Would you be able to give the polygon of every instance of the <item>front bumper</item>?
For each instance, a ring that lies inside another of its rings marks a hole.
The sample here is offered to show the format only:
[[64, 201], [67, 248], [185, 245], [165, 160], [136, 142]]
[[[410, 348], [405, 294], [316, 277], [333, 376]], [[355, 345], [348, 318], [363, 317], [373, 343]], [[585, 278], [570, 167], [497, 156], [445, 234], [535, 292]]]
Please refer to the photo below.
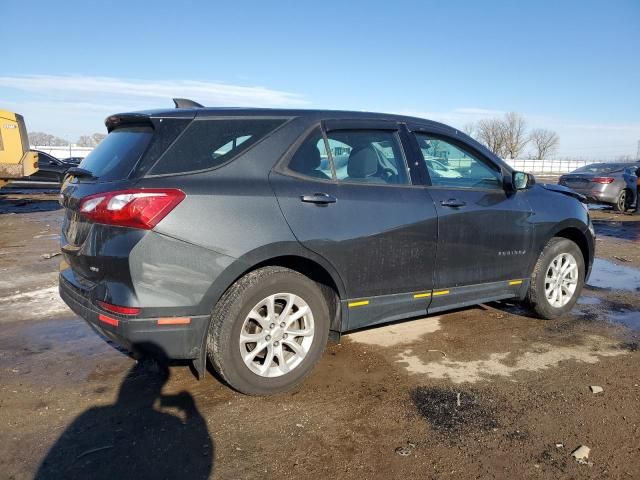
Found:
[[119, 315], [101, 310], [90, 302], [88, 292], [73, 284], [61, 272], [59, 276], [59, 288], [60, 296], [71, 309], [82, 318], [93, 328], [101, 334], [132, 352], [151, 354], [171, 359], [195, 359], [200, 357], [209, 323], [209, 316], [190, 316], [188, 324], [173, 324], [164, 322], [170, 321], [172, 317], [139, 318]]

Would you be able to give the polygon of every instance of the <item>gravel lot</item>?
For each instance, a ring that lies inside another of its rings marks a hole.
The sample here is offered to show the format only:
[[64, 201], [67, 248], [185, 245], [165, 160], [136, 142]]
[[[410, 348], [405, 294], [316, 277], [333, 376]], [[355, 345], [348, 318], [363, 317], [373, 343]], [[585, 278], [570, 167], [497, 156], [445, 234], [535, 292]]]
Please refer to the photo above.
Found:
[[[3, 191], [0, 195], [0, 431], [0, 476], [7, 478], [88, 478], [122, 478], [126, 475], [141, 478], [360, 478], [640, 478], [640, 218], [599, 209], [592, 212], [598, 237], [595, 271], [576, 308], [568, 317], [552, 322], [532, 318], [524, 308], [507, 303], [496, 303], [353, 333], [330, 345], [312, 376], [294, 392], [267, 398], [246, 397], [232, 391], [211, 375], [198, 382], [188, 365], [173, 365], [167, 369], [151, 362], [137, 362], [100, 338], [57, 298], [57, 257], [43, 257], [57, 252], [61, 213], [55, 195], [37, 192]], [[588, 459], [579, 464], [570, 453], [582, 444], [591, 448]], [[602, 393], [591, 393], [591, 385], [602, 386]]]

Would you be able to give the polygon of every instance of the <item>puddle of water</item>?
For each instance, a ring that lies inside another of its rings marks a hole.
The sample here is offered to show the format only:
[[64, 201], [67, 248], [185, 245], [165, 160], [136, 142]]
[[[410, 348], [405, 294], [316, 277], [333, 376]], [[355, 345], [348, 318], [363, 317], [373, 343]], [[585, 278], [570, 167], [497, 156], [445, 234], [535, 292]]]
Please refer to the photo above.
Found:
[[640, 311], [623, 311], [619, 312], [608, 312], [607, 317], [610, 322], [623, 325], [635, 330], [640, 330]]
[[1, 202], [0, 203], [0, 214], [5, 214], [10, 213], [17, 214], [37, 212], [46, 212], [58, 210], [62, 208], [57, 200], [6, 200]]
[[349, 334], [348, 338], [355, 342], [370, 345], [375, 345], [385, 347], [389, 347], [402, 344], [412, 343], [419, 340], [422, 335], [435, 332], [441, 329], [440, 321], [440, 317], [434, 317], [432, 318], [425, 318], [413, 321], [399, 323], [382, 327], [378, 327]]
[[607, 260], [596, 258], [594, 261], [593, 268], [589, 279], [587, 285], [598, 288], [631, 291], [640, 291], [640, 270], [626, 266], [617, 265]]
[[582, 305], [597, 305], [602, 303], [601, 299], [600, 299], [596, 297], [582, 296], [578, 298], [577, 304]]
[[636, 240], [640, 239], [640, 222], [636, 221], [626, 221], [624, 222], [612, 220], [593, 220], [592, 222], [597, 235], [611, 237], [628, 240]]
[[396, 362], [405, 364], [405, 368], [409, 373], [426, 375], [434, 379], [446, 379], [457, 384], [466, 382], [473, 383], [488, 379], [493, 376], [510, 376], [519, 371], [537, 371], [546, 369], [556, 366], [562, 361], [573, 360], [591, 364], [599, 362], [600, 357], [618, 356], [627, 353], [609, 339], [596, 336], [589, 336], [583, 345], [567, 346], [556, 346], [544, 343], [532, 345], [532, 350], [515, 356], [510, 352], [493, 353], [486, 359], [467, 361], [457, 361], [446, 358], [439, 361], [425, 361], [410, 348], [398, 354]]

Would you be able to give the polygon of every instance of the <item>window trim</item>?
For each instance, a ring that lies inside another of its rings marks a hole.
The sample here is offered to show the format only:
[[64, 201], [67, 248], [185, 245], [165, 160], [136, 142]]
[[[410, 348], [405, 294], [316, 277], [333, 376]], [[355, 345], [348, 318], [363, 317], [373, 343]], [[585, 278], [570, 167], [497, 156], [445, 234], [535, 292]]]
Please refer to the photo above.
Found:
[[[328, 184], [336, 184], [337, 182], [332, 158], [328, 148], [327, 138], [322, 126], [321, 122], [315, 122], [309, 127], [292, 143], [284, 154], [274, 167], [273, 170], [284, 175], [304, 180]], [[319, 129], [323, 140], [325, 144], [325, 149], [328, 153], [328, 160], [331, 167], [332, 175], [332, 179], [324, 179], [317, 177], [308, 176], [289, 168], [289, 164], [304, 142], [313, 134], [316, 129]]]
[[483, 191], [494, 192], [498, 191], [505, 192], [504, 181], [500, 182], [500, 187], [491, 188], [483, 187], [470, 187], [439, 185], [435, 185], [432, 180], [425, 163], [416, 135], [418, 134], [427, 135], [446, 142], [472, 155], [475, 159], [500, 175], [503, 180], [505, 174], [503, 165], [497, 163], [468, 143], [460, 139], [452, 137], [449, 132], [442, 132], [437, 129], [422, 127], [408, 128], [409, 141], [413, 146], [414, 154], [418, 160], [419, 167], [425, 181], [424, 186], [429, 188], [462, 191]]
[[[246, 154], [267, 139], [291, 122], [296, 117], [290, 116], [280, 116], [276, 115], [270, 116], [238, 115], [228, 116], [195, 117], [180, 133], [158, 158], [147, 171], [143, 178], [157, 178], [189, 175], [213, 171], [223, 167], [234, 161], [239, 157]], [[227, 120], [283, 120], [283, 123], [278, 126], [246, 149], [238, 152], [224, 162], [214, 166], [203, 169], [186, 171], [157, 174], [150, 174], [156, 166], [179, 140], [180, 141], [191, 126], [196, 122], [201, 122]]]
[[[396, 139], [400, 153], [400, 160], [404, 169], [407, 183], [378, 183], [358, 182], [341, 179], [340, 180], [336, 174], [336, 182], [340, 185], [365, 185], [372, 186], [395, 187], [409, 187], [413, 185], [412, 181], [411, 174], [407, 165], [407, 161], [402, 144], [402, 139], [398, 128], [394, 129], [366, 128], [336, 128], [329, 131], [335, 132], [338, 131], [351, 131], [355, 130], [366, 131], [370, 131], [374, 130], [392, 132], [392, 134]], [[335, 172], [335, 163], [333, 160], [333, 155], [330, 148], [326, 148], [331, 159], [331, 163]], [[325, 140], [327, 143], [327, 147], [329, 147], [329, 138], [325, 133]]]
[[368, 130], [391, 131], [395, 137], [399, 147], [402, 164], [405, 170], [405, 174], [407, 179], [407, 183], [401, 184], [379, 183], [371, 183], [352, 181], [339, 180], [335, 174], [336, 184], [393, 187], [411, 187], [416, 185], [413, 181], [412, 171], [409, 169], [407, 151], [406, 153], [401, 130], [401, 123], [393, 120], [345, 119], [347, 120], [324, 120], [322, 123], [325, 139], [327, 152], [331, 160], [332, 167], [335, 173], [335, 164], [333, 160], [333, 155], [329, 147], [327, 132], [337, 131], [358, 130]]
[[[415, 169], [408, 169], [408, 156], [400, 122], [394, 120], [348, 119], [327, 119], [312, 123], [288, 149], [274, 167], [272, 171], [291, 177], [302, 180], [326, 184], [341, 185], [352, 185], [376, 187], [407, 188], [421, 188], [425, 185], [418, 184], [414, 178]], [[392, 131], [396, 137], [406, 174], [408, 183], [402, 184], [352, 182], [337, 179], [334, 160], [329, 146], [327, 132], [341, 130], [373, 130]], [[320, 128], [324, 142], [332, 172], [332, 179], [324, 179], [308, 176], [288, 168], [290, 161], [301, 146], [313, 133], [316, 128]]]

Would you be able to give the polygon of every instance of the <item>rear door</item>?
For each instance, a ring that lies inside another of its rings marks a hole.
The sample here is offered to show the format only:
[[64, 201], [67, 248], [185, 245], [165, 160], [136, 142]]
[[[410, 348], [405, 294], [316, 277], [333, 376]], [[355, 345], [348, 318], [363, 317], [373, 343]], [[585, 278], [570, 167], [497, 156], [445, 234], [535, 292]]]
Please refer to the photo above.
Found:
[[397, 123], [393, 122], [335, 120], [316, 126], [295, 149], [291, 157], [285, 159], [269, 177], [286, 219], [297, 238], [303, 245], [325, 258], [341, 274], [348, 296], [349, 319], [347, 328], [351, 329], [385, 321], [426, 313], [433, 281], [437, 229], [435, 208], [429, 193], [422, 187], [413, 185], [412, 169], [407, 168]]
[[486, 300], [511, 297], [524, 284], [529, 266], [529, 251], [532, 245], [533, 228], [529, 221], [531, 212], [524, 193], [505, 191], [502, 167], [461, 139], [435, 129], [415, 127], [411, 133], [418, 161], [422, 163], [427, 179], [429, 194], [434, 200], [438, 218], [438, 239], [433, 298], [429, 311], [433, 312], [448, 308], [458, 307]]

